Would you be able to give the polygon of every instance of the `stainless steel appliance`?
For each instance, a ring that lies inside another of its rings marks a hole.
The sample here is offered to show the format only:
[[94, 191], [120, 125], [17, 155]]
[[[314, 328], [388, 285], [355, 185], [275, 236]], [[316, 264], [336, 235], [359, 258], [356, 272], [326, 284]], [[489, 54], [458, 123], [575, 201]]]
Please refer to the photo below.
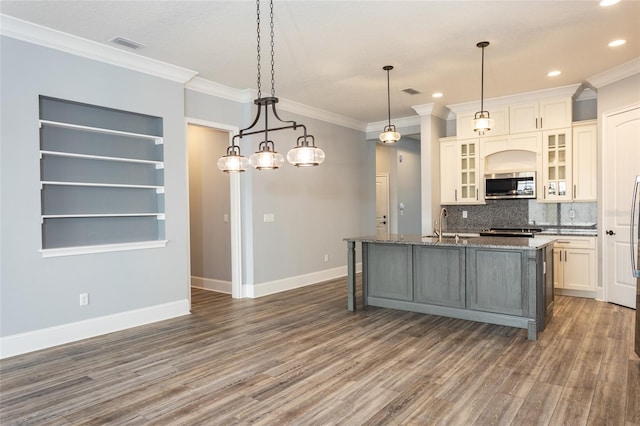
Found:
[[520, 172], [505, 173], [487, 174], [484, 176], [485, 184], [485, 199], [505, 199], [536, 198], [536, 172], [532, 171]]
[[488, 236], [511, 237], [534, 237], [535, 234], [542, 231], [542, 228], [489, 228], [491, 229], [479, 231], [481, 236]]
[[640, 176], [636, 176], [632, 199], [630, 237], [631, 262], [633, 275], [636, 279], [636, 311], [635, 334], [635, 351], [640, 357], [640, 269], [640, 201], [638, 194], [640, 187]]

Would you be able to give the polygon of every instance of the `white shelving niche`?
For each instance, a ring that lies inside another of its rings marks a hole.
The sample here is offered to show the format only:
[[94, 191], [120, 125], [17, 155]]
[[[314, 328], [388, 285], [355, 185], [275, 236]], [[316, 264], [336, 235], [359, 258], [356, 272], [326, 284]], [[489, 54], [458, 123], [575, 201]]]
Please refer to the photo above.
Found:
[[40, 96], [40, 143], [42, 254], [46, 257], [161, 247], [165, 246], [164, 174], [162, 118]]

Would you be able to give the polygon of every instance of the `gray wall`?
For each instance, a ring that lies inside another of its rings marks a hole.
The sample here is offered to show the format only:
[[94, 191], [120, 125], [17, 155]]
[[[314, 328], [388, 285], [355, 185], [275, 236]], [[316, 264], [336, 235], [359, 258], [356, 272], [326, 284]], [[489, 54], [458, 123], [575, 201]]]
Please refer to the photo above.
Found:
[[[287, 163], [280, 169], [273, 171], [249, 171], [245, 177], [251, 179], [254, 276], [254, 283], [261, 283], [310, 273], [346, 265], [346, 244], [342, 239], [348, 236], [371, 234], [375, 231], [375, 147], [366, 143], [364, 132], [343, 127], [281, 111], [280, 116], [286, 120], [294, 120], [307, 126], [309, 133], [314, 135], [316, 143], [326, 154], [326, 159], [320, 167], [297, 168]], [[295, 144], [298, 133], [287, 130], [270, 135], [276, 146], [276, 150], [285, 155]], [[275, 223], [263, 223], [264, 213], [275, 214]], [[257, 150], [257, 141], [253, 140], [252, 151]], [[329, 262], [324, 261], [324, 254], [329, 254]]]
[[[287, 163], [280, 169], [268, 171], [248, 170], [241, 175], [243, 284], [260, 284], [345, 266], [346, 262], [346, 244], [341, 240], [348, 236], [366, 235], [375, 232], [375, 145], [367, 143], [363, 132], [280, 110], [279, 115], [286, 120], [294, 120], [306, 126], [309, 134], [315, 135], [316, 144], [326, 153], [326, 160], [320, 167], [297, 168]], [[186, 116], [241, 128], [250, 124], [255, 114], [253, 103], [241, 104], [190, 90], [186, 90]], [[291, 129], [269, 134], [276, 150], [285, 156], [294, 145], [300, 133]], [[259, 140], [257, 136], [248, 136], [240, 142], [242, 154], [248, 156], [257, 150]], [[276, 221], [269, 223], [263, 222], [264, 214], [273, 214]], [[323, 261], [326, 253], [329, 258], [328, 262]]]
[[[253, 115], [253, 103], [243, 104], [185, 89], [182, 84], [8, 38], [3, 37], [1, 57], [2, 142], [1, 161], [1, 337], [189, 299], [189, 248], [188, 179], [185, 116], [242, 128], [249, 123]], [[43, 258], [39, 251], [41, 239], [40, 213], [38, 95], [42, 95], [163, 117], [164, 129], [166, 238], [170, 241], [165, 248]], [[281, 111], [281, 117], [304, 123], [328, 157], [323, 165], [317, 168], [299, 169], [287, 164], [280, 170], [268, 172], [248, 171], [241, 176], [243, 267], [243, 284], [263, 283], [343, 267], [346, 263], [346, 245], [342, 238], [372, 233], [375, 229], [375, 147], [366, 143], [364, 132]], [[295, 145], [296, 133], [291, 130], [272, 135], [277, 149], [284, 154]], [[257, 149], [257, 139], [246, 138], [240, 144], [246, 156]], [[90, 293], [90, 306], [78, 307], [78, 294]], [[262, 222], [263, 213], [274, 213], [276, 220], [272, 223]]]
[[[189, 198], [191, 275], [195, 277], [231, 282], [231, 249], [229, 216], [230, 206], [229, 175], [218, 170], [216, 163], [219, 157], [225, 155], [229, 140], [229, 133], [201, 126], [189, 124], [187, 135], [189, 158]], [[223, 220], [227, 214], [227, 221]]]
[[[188, 277], [186, 169], [183, 85], [177, 83], [8, 38], [2, 36], [1, 63], [1, 151], [0, 166], [1, 241], [0, 336], [6, 336], [152, 306], [189, 299]], [[41, 244], [39, 162], [38, 95], [43, 95], [163, 117], [164, 129], [166, 236], [169, 242], [166, 248], [44, 258], [39, 251]], [[78, 295], [84, 292], [90, 293], [90, 306], [79, 307]]]

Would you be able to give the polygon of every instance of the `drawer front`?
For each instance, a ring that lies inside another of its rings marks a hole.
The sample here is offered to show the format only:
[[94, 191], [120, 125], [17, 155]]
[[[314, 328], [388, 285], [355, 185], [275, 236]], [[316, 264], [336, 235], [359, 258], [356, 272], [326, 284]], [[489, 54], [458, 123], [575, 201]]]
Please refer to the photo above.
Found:
[[592, 249], [596, 249], [596, 237], [570, 237], [558, 236], [553, 248], [573, 248]]

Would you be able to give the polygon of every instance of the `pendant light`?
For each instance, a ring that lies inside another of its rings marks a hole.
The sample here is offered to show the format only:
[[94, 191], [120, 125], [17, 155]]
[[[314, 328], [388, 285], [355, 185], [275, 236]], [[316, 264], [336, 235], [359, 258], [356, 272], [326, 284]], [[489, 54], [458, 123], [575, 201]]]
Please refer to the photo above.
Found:
[[[273, 0], [269, 1], [270, 9], [271, 85], [271, 96], [262, 97], [261, 89], [260, 20], [260, 0], [256, 0], [257, 16], [257, 92], [258, 98], [254, 100], [254, 104], [258, 106], [256, 116], [251, 125], [240, 131], [238, 135], [233, 136], [231, 145], [227, 150], [227, 154], [218, 160], [218, 168], [225, 172], [243, 172], [250, 165], [259, 170], [277, 169], [284, 164], [284, 158], [280, 153], [276, 152], [274, 142], [269, 139], [269, 132], [290, 129], [297, 130], [301, 128], [304, 134], [297, 139], [296, 146], [288, 153], [287, 158], [290, 163], [298, 167], [319, 165], [325, 158], [323, 151], [315, 146], [314, 136], [307, 134], [307, 128], [302, 124], [298, 124], [294, 121], [282, 120], [277, 113], [276, 104], [280, 101], [275, 95], [274, 50], [274, 27]], [[237, 140], [252, 134], [264, 134], [264, 140], [258, 145], [258, 150], [247, 159], [241, 155]], [[286, 125], [269, 129], [269, 109], [277, 121]], [[262, 115], [264, 115], [264, 130], [252, 130], [258, 123]]]
[[388, 124], [380, 135], [379, 137], [380, 141], [386, 144], [390, 144], [395, 143], [401, 138], [401, 134], [396, 131], [396, 127], [391, 124], [390, 117], [390, 86], [389, 71], [393, 69], [394, 67], [390, 65], [387, 65], [382, 68], [387, 72], [387, 78], [388, 118]]
[[484, 135], [486, 131], [489, 131], [494, 125], [494, 120], [490, 118], [489, 112], [484, 110], [484, 106], [483, 99], [484, 95], [483, 91], [484, 81], [484, 50], [490, 43], [487, 41], [482, 41], [477, 43], [477, 47], [482, 49], [482, 57], [481, 80], [481, 106], [480, 111], [475, 113], [474, 118], [472, 122], [473, 130], [480, 135]]

